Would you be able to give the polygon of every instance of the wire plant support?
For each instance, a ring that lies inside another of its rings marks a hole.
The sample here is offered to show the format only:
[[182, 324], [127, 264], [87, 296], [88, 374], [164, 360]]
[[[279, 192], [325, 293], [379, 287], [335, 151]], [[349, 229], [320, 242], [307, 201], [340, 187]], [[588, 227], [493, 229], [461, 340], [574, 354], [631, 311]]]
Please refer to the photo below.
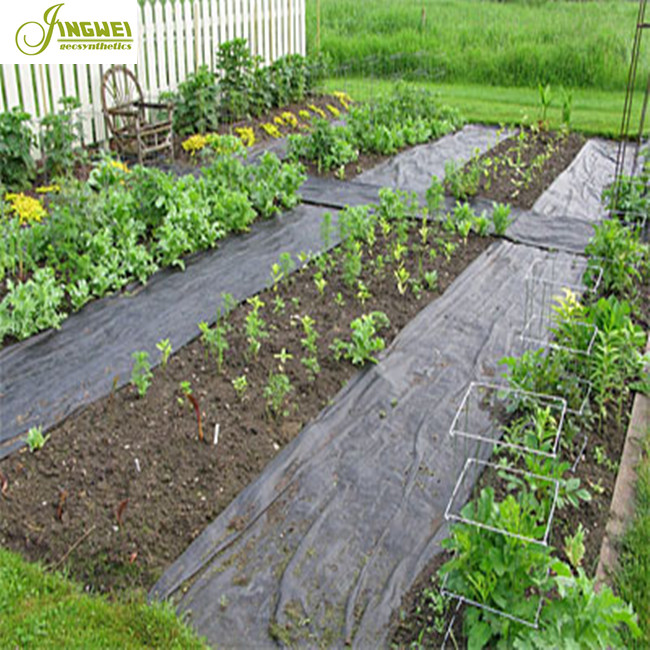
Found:
[[[481, 382], [470, 382], [452, 422], [449, 432], [452, 437], [463, 437], [491, 445], [511, 448], [526, 453], [552, 458], [556, 458], [567, 409], [567, 402], [564, 398], [512, 388], [506, 385], [500, 385]], [[528, 446], [522, 442], [517, 442], [510, 438], [503, 439], [504, 428], [498, 419], [522, 404], [532, 406], [541, 406], [549, 408], [554, 415], [556, 422], [556, 431], [549, 450]]]
[[[483, 461], [470, 457], [466, 462], [449, 501], [444, 515], [446, 520], [473, 526], [527, 543], [548, 546], [552, 523], [556, 508], [560, 484], [559, 480], [537, 475], [531, 472], [509, 467], [504, 467], [487, 461]], [[462, 496], [475, 482], [475, 477], [488, 467], [498, 472], [504, 481], [508, 480], [506, 475], [528, 482], [533, 492], [535, 487], [541, 492], [540, 484], [548, 486], [549, 497], [548, 510], [545, 514], [545, 521], [539, 523], [544, 530], [544, 534], [540, 539], [486, 523], [462, 514]]]

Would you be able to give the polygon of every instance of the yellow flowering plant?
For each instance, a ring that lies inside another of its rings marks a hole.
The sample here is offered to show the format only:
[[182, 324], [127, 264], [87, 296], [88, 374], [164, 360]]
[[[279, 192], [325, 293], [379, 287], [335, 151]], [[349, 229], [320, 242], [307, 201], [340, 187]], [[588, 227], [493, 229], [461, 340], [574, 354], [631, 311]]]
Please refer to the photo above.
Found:
[[346, 110], [349, 110], [349, 106], [353, 103], [352, 99], [347, 93], [339, 91], [332, 93], [336, 98]]
[[282, 135], [280, 131], [277, 126], [271, 123], [262, 123], [260, 126], [269, 136], [276, 139], [281, 137]]
[[285, 126], [285, 123], [281, 116], [275, 116], [274, 121], [275, 124], [279, 126]]
[[289, 111], [284, 111], [281, 116], [285, 124], [290, 126], [293, 128], [298, 128], [298, 119], [293, 113]]
[[341, 111], [337, 108], [330, 104], [329, 105], [328, 103], [327, 108], [334, 117], [338, 118], [340, 115]]
[[299, 111], [299, 117], [307, 121], [311, 121], [312, 117], [311, 113], [308, 111], [304, 109], [303, 109]]
[[182, 148], [192, 156], [207, 146], [208, 142], [208, 136], [203, 134], [195, 134], [186, 139], [182, 144]]
[[309, 104], [308, 107], [315, 113], [324, 119], [327, 119], [327, 115], [324, 110], [313, 104]]
[[35, 222], [40, 223], [47, 215], [47, 211], [39, 199], [21, 193], [17, 194], [13, 193], [7, 193], [5, 199], [9, 204], [9, 210], [11, 214], [18, 217], [20, 224], [23, 225]]
[[244, 146], [248, 148], [252, 147], [255, 144], [256, 140], [255, 134], [253, 128], [249, 127], [236, 127], [235, 131], [241, 140]]
[[53, 184], [51, 185], [43, 186], [35, 188], [35, 193], [40, 194], [59, 193], [61, 191], [61, 187], [57, 184]]

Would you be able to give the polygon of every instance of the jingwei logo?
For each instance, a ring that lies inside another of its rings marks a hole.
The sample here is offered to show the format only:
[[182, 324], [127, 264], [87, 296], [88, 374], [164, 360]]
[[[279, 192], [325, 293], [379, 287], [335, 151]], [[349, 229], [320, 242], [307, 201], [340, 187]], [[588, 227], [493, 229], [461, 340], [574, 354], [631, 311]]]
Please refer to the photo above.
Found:
[[57, 41], [61, 50], [128, 50], [132, 49], [134, 41], [131, 28], [128, 22], [100, 22], [96, 21], [74, 22], [63, 22], [57, 18], [64, 3], [60, 3], [50, 7], [44, 12], [43, 23], [35, 21], [29, 21], [20, 26], [16, 33], [16, 45], [23, 54], [33, 56], [43, 53], [49, 46], [58, 28]]

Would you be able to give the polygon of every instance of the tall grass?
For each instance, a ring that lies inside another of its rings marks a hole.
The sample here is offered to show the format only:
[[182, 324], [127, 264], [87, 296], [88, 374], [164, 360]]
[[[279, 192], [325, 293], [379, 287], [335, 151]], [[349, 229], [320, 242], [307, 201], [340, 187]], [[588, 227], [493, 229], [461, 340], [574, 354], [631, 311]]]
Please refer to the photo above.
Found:
[[[321, 46], [332, 58], [335, 67], [345, 66], [345, 75], [420, 77], [440, 82], [532, 87], [541, 82], [555, 86], [609, 90], [625, 89], [638, 8], [637, 2], [623, 0], [596, 2], [499, 3], [482, 0], [321, 0]], [[307, 0], [308, 45], [313, 50], [316, 46], [316, 0]], [[650, 68], [650, 43], [642, 48], [642, 59], [638, 77], [638, 88], [644, 88]]]

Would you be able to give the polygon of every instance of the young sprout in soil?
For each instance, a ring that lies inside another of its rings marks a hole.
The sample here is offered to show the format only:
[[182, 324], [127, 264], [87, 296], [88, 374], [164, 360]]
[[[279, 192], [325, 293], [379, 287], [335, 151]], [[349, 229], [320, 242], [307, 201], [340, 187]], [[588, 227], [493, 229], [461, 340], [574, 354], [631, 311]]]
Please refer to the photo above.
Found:
[[248, 354], [250, 358], [257, 358], [262, 345], [263, 339], [268, 338], [269, 334], [266, 330], [266, 323], [259, 313], [260, 308], [264, 306], [264, 302], [256, 296], [247, 300], [247, 304], [251, 305], [251, 309], [245, 317], [245, 328], [248, 344]]
[[341, 308], [345, 306], [345, 302], [344, 300], [341, 292], [338, 292], [335, 297], [334, 300], [335, 304]]
[[430, 231], [430, 228], [428, 224], [427, 215], [426, 210], [423, 216], [421, 225], [418, 231], [420, 238], [420, 242], [423, 247], [427, 245]]
[[511, 220], [510, 221], [511, 206], [506, 204], [494, 203], [493, 206], [492, 219], [494, 227], [494, 233], [498, 236], [504, 236]]
[[162, 339], [156, 344], [156, 348], [160, 351], [161, 355], [161, 363], [163, 368], [166, 368], [169, 358], [172, 352], [172, 347], [169, 339], [167, 337], [166, 339]]
[[306, 337], [301, 339], [301, 345], [307, 349], [311, 354], [316, 355], [318, 351], [316, 341], [319, 337], [318, 332], [314, 329], [315, 321], [308, 314], [300, 318], [300, 320]]
[[363, 281], [359, 280], [357, 285], [358, 289], [356, 296], [359, 301], [363, 306], [369, 299], [373, 298], [368, 288]]
[[410, 274], [404, 266], [400, 266], [400, 268], [394, 272], [395, 277], [397, 281], [397, 288], [400, 295], [404, 295], [408, 289], [408, 285], [410, 278]]
[[343, 260], [343, 267], [342, 274], [344, 283], [349, 287], [353, 287], [358, 278], [361, 274], [362, 268], [362, 263], [361, 259], [362, 255], [362, 246], [360, 242], [356, 241], [351, 241], [346, 247]]
[[283, 373], [277, 373], [270, 372], [268, 382], [263, 391], [263, 395], [266, 401], [267, 409], [274, 417], [284, 416], [288, 416], [288, 409], [285, 409], [286, 404], [289, 394], [294, 390], [287, 375]]
[[191, 382], [187, 381], [181, 381], [179, 385], [179, 389], [181, 393], [182, 397], [177, 398], [178, 404], [182, 407], [188, 395], [192, 394]]
[[324, 277], [322, 272], [319, 271], [314, 274], [314, 283], [320, 295], [323, 295], [327, 282]]
[[564, 539], [564, 551], [572, 566], [576, 569], [581, 565], [584, 557], [585, 551], [584, 539], [585, 531], [582, 523], [579, 523], [577, 530], [573, 536], [566, 536]]
[[221, 296], [223, 303], [223, 318], [226, 318], [233, 310], [237, 304], [236, 301], [231, 293], [222, 293]]
[[37, 427], [31, 427], [27, 434], [26, 441], [30, 451], [32, 453], [43, 448], [47, 441], [50, 437], [50, 433], [45, 436], [43, 434], [42, 425]]
[[436, 270], [431, 270], [433, 271], [425, 272], [423, 277], [428, 289], [432, 291], [436, 290], [438, 283], [438, 274]]
[[321, 236], [321, 240], [325, 249], [329, 248], [332, 242], [333, 227], [332, 224], [332, 213], [326, 212], [323, 216], [321, 224], [321, 228], [320, 232]]
[[475, 216], [473, 222], [472, 226], [477, 235], [481, 237], [485, 237], [489, 234], [489, 230], [490, 222], [485, 211], [480, 214], [482, 215]]
[[137, 388], [140, 397], [144, 397], [152, 382], [153, 375], [149, 360], [149, 354], [144, 351], [137, 351], [132, 354], [134, 361], [131, 376], [131, 384]]
[[287, 362], [293, 359], [293, 355], [287, 352], [286, 348], [282, 348], [281, 352], [273, 355], [275, 360], [276, 359], [279, 361], [278, 368], [281, 373], [283, 372]]
[[351, 322], [352, 333], [350, 342], [336, 338], [330, 348], [333, 352], [336, 360], [344, 358], [350, 361], [355, 365], [363, 365], [367, 362], [377, 363], [377, 359], [372, 355], [384, 349], [385, 345], [384, 339], [375, 335], [382, 329], [389, 326], [390, 321], [384, 312], [376, 311], [369, 314], [365, 314]]
[[248, 386], [247, 376], [244, 374], [232, 380], [232, 385], [235, 390], [240, 401], [243, 401], [245, 394], [247, 390]]
[[284, 252], [280, 254], [279, 259], [280, 268], [282, 273], [282, 277], [283, 277], [288, 279], [291, 273], [295, 266], [295, 264], [290, 253], [288, 252]]
[[292, 305], [295, 309], [299, 309], [300, 305], [300, 298], [296, 296], [295, 296], [291, 298], [291, 301]]
[[201, 339], [206, 349], [206, 355], [210, 354], [216, 359], [218, 372], [221, 373], [224, 359], [224, 353], [229, 349], [229, 345], [226, 336], [229, 329], [228, 325], [218, 321], [214, 328], [210, 328], [206, 321], [202, 321], [197, 325], [202, 334]]
[[273, 308], [272, 310], [274, 314], [283, 314], [286, 308], [286, 304], [284, 300], [279, 296], [275, 296], [273, 300]]

